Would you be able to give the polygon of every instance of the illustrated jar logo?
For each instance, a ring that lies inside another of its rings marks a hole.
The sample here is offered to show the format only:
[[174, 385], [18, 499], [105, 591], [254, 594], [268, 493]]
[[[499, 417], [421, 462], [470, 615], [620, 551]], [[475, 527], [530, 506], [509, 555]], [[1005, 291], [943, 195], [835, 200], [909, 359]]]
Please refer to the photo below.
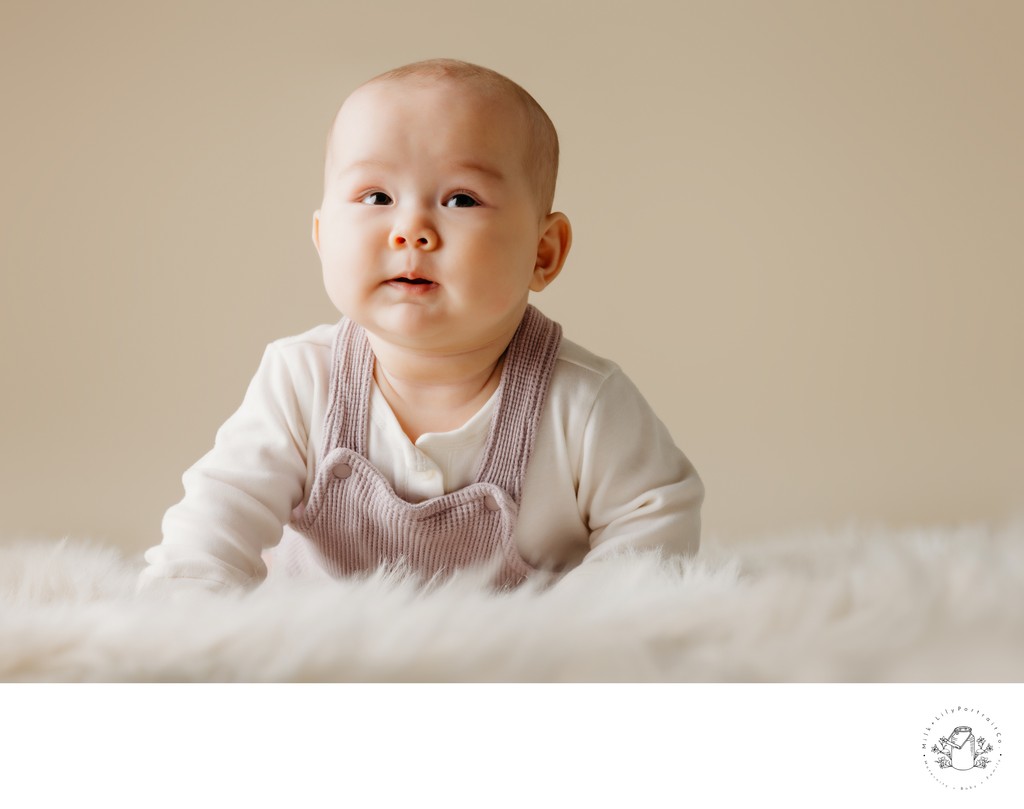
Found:
[[922, 749], [926, 765], [937, 781], [950, 789], [965, 790], [977, 788], [991, 777], [1001, 760], [1002, 732], [989, 716], [976, 709], [957, 706], [936, 715], [926, 729]]
[[[962, 771], [969, 770], [976, 766], [986, 767], [987, 763], [986, 758], [976, 764], [977, 753], [976, 748], [976, 741], [970, 726], [958, 726], [948, 739], [944, 738], [940, 739], [940, 746], [935, 746], [932, 752], [939, 753], [947, 758], [940, 762], [940, 766], [949, 766]], [[987, 751], [991, 751], [992, 747], [988, 744]]]

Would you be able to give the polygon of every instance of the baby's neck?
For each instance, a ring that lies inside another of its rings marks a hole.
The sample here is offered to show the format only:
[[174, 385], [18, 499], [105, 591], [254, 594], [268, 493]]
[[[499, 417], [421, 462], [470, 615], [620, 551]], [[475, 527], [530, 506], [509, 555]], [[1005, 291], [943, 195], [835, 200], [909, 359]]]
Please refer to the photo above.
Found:
[[374, 379], [406, 435], [414, 442], [425, 433], [450, 431], [462, 426], [486, 403], [499, 385], [505, 346], [494, 346], [452, 356], [437, 356], [420, 354], [371, 340], [375, 356]]

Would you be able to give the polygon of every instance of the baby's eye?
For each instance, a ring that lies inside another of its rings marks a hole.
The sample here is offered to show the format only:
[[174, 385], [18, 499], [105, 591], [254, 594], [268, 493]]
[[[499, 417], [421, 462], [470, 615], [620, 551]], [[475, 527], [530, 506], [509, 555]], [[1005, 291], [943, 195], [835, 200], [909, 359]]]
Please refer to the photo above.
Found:
[[445, 201], [444, 205], [449, 208], [456, 207], [471, 207], [480, 205], [478, 201], [468, 194], [464, 193], [455, 193]]
[[374, 191], [363, 196], [360, 201], [369, 205], [390, 205], [393, 201], [388, 195], [383, 192], [378, 191]]

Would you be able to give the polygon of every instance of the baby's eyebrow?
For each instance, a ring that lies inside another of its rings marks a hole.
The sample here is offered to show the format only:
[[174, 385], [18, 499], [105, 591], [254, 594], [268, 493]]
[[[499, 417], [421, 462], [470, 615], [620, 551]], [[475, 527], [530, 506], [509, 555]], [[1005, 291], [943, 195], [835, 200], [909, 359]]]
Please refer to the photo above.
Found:
[[[499, 181], [505, 181], [505, 174], [498, 169], [485, 163], [473, 160], [460, 160], [449, 165], [452, 170], [463, 170], [486, 175]], [[349, 163], [342, 167], [340, 174], [344, 174], [362, 169], [388, 170], [394, 168], [394, 164], [384, 160], [369, 158], [364, 158]]]
[[453, 163], [453, 168], [466, 170], [486, 175], [503, 182], [505, 178], [504, 173], [497, 169], [484, 163], [469, 160]]
[[347, 164], [342, 167], [339, 173], [343, 174], [360, 169], [368, 168], [373, 169], [387, 169], [392, 168], [392, 164], [382, 160], [374, 159], [360, 159]]

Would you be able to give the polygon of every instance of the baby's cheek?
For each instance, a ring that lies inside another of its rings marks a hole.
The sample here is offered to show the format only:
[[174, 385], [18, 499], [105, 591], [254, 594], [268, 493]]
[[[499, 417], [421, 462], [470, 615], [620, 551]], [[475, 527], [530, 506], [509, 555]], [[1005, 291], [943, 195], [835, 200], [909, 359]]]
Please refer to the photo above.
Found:
[[322, 275], [324, 287], [330, 300], [339, 310], [343, 310], [348, 304], [346, 292], [350, 289], [350, 285], [345, 283], [337, 271], [332, 269], [325, 261]]
[[506, 317], [510, 309], [517, 308], [519, 304], [527, 295], [527, 289], [519, 280], [512, 281], [508, 272], [498, 274], [490, 279], [479, 292], [477, 298], [482, 312], [486, 312], [492, 319], [500, 319]]

